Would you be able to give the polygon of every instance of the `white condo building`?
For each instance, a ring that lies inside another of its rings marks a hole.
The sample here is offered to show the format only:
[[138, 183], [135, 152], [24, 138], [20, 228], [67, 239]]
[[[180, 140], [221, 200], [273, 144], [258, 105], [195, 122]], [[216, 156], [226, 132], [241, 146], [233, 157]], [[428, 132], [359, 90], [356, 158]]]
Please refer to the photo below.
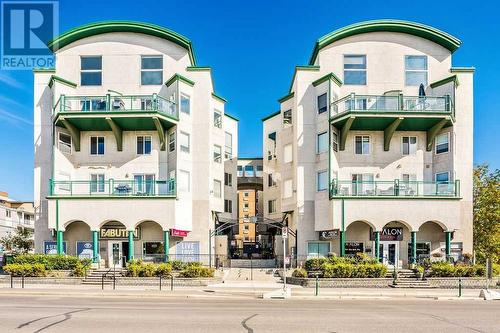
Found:
[[[14, 233], [19, 228], [25, 228], [34, 231], [34, 213], [33, 202], [20, 201], [10, 198], [7, 192], [0, 191], [0, 239]], [[0, 254], [7, 250], [0, 247]]]
[[379, 259], [390, 266], [404, 267], [422, 257], [459, 257], [464, 253], [472, 253], [473, 97], [473, 68], [456, 67], [452, 66], [452, 54], [460, 47], [460, 40], [435, 28], [412, 22], [389, 20], [361, 22], [337, 30], [317, 40], [308, 65], [296, 67], [287, 95], [279, 100], [279, 111], [263, 119], [264, 181], [265, 218], [284, 218], [290, 228], [296, 231], [296, 239], [290, 239], [290, 247], [300, 260], [313, 256], [323, 256], [333, 252], [341, 256], [364, 252]]
[[236, 179], [238, 121], [225, 112], [225, 100], [215, 94], [210, 67], [198, 67], [191, 42], [184, 36], [156, 25], [125, 21], [111, 21], [85, 25], [64, 33], [49, 43], [56, 59], [56, 68], [34, 70], [34, 85], [35, 205], [37, 209], [35, 239], [36, 252], [61, 253], [90, 257], [104, 265], [122, 265], [127, 259], [164, 260], [169, 257], [185, 260], [207, 261], [200, 254], [215, 253], [209, 246], [209, 230], [213, 228], [217, 214], [228, 214], [236, 219], [236, 211], [224, 213], [224, 199], [236, 202], [236, 186], [224, 186], [225, 173]]

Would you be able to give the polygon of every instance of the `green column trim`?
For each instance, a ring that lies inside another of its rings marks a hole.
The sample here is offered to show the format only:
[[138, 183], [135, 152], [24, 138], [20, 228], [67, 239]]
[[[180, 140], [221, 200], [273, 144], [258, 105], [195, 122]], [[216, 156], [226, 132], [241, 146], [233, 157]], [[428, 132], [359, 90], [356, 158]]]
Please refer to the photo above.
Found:
[[384, 130], [384, 151], [389, 151], [390, 147], [390, 143], [394, 133], [404, 118], [401, 117], [396, 119]]
[[78, 129], [67, 120], [63, 117], [59, 117], [60, 120], [64, 126], [69, 132], [71, 137], [72, 137], [72, 142], [76, 151], [80, 152], [80, 130]]
[[63, 242], [64, 244], [63, 237], [63, 232], [62, 230], [58, 230], [57, 233], [57, 253], [60, 254], [66, 254], [64, 253], [64, 249]]
[[344, 199], [342, 199], [341, 202], [341, 221], [340, 240], [340, 256], [343, 257], [345, 256], [345, 208]]
[[160, 143], [160, 149], [161, 151], [165, 151], [166, 150], [165, 131], [162, 124], [158, 117], [153, 117], [152, 119], [154, 123], [157, 130]]
[[427, 131], [427, 151], [432, 151], [433, 146], [435, 138], [444, 126], [449, 120], [446, 118], [440, 121]]
[[99, 255], [98, 251], [99, 249], [98, 232], [100, 231], [92, 231], [93, 241], [93, 263], [98, 263], [99, 261], [98, 255]]
[[112, 118], [108, 117], [104, 118], [110, 127], [115, 137], [118, 151], [122, 151], [123, 149], [123, 140], [122, 129], [114, 122]]
[[348, 133], [355, 119], [355, 117], [351, 117], [347, 119], [342, 128], [340, 131], [340, 137], [339, 150], [343, 151], [345, 150], [345, 146]]
[[448, 261], [451, 255], [451, 237], [452, 233], [450, 231], [446, 231], [445, 234], [445, 239], [446, 243], [445, 247], [446, 259]]
[[163, 231], [164, 249], [165, 261], [168, 261], [169, 259], [169, 237], [170, 235], [169, 230], [165, 230]]
[[375, 256], [377, 261], [380, 261], [380, 231], [376, 231], [374, 232], [375, 240]]
[[127, 260], [130, 261], [134, 259], [134, 230], [129, 230], [128, 233], [128, 243], [129, 251]]
[[411, 262], [412, 264], [416, 264], [417, 262], [417, 248], [416, 244], [417, 242], [416, 237], [417, 239], [417, 233], [416, 231], [412, 231], [411, 234]]

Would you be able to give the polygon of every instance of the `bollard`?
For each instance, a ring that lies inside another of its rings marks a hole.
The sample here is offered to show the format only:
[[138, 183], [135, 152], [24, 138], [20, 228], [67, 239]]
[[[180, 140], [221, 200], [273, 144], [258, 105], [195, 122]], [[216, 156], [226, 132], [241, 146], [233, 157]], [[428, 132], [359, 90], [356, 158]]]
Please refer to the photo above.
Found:
[[460, 276], [459, 278], [459, 293], [458, 297], [462, 297], [462, 280]]
[[102, 290], [104, 290], [104, 275], [101, 276], [102, 281], [101, 282]]
[[171, 291], [172, 291], [175, 289], [173, 288], [174, 278], [172, 274], [171, 277], [171, 284], [170, 282]]
[[251, 279], [253, 282], [253, 264], [252, 255], [250, 258], [251, 273], [250, 271], [251, 275]]
[[13, 276], [11, 273], [10, 278], [10, 287], [13, 288]]
[[116, 282], [116, 278], [114, 274], [113, 276], [113, 290], [115, 290]]
[[24, 274], [22, 277], [22, 287], [24, 290]]
[[162, 275], [160, 275], [159, 278], [159, 289], [161, 292], [162, 288]]
[[316, 275], [316, 281], [315, 292], [315, 296], [318, 296], [319, 294], [319, 279], [317, 273]]

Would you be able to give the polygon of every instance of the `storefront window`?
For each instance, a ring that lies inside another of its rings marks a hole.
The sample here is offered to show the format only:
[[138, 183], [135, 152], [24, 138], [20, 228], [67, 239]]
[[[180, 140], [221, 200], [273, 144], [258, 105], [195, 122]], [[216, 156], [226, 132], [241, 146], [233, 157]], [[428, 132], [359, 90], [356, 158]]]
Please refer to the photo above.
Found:
[[326, 257], [330, 251], [330, 243], [328, 242], [309, 242], [308, 245], [308, 257]]
[[362, 242], [346, 242], [345, 245], [345, 252], [346, 256], [354, 256], [358, 253], [363, 253], [364, 251], [364, 243]]
[[[420, 260], [431, 257], [430, 256], [430, 252], [431, 244], [430, 242], [417, 242], [416, 247], [417, 261]], [[408, 242], [408, 259], [411, 260], [412, 256], [412, 246], [411, 242]]]
[[143, 245], [143, 254], [146, 255], [151, 255], [160, 254], [160, 255], [164, 253], [163, 248], [163, 243], [161, 242], [144, 242]]

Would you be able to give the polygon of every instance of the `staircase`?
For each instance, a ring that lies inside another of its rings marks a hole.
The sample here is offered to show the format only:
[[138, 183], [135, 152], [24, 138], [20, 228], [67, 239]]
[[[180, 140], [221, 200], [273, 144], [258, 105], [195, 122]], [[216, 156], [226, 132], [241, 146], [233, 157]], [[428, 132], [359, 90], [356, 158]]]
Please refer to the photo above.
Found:
[[[434, 288], [430, 286], [427, 280], [422, 280], [418, 278], [416, 274], [413, 270], [407, 269], [398, 269], [397, 272], [397, 278], [392, 284], [388, 285], [393, 288]], [[385, 277], [393, 277], [393, 271], [389, 271]]]
[[102, 276], [105, 275], [107, 276], [104, 279], [104, 284], [107, 285], [112, 284], [113, 280], [113, 273], [117, 278], [125, 275], [125, 270], [121, 268], [117, 268], [113, 270], [113, 268], [110, 269], [106, 268], [102, 268], [93, 270], [83, 279], [82, 284], [89, 285], [102, 285]]
[[233, 268], [275, 268], [276, 266], [276, 260], [274, 259], [231, 259], [230, 262], [230, 267]]

